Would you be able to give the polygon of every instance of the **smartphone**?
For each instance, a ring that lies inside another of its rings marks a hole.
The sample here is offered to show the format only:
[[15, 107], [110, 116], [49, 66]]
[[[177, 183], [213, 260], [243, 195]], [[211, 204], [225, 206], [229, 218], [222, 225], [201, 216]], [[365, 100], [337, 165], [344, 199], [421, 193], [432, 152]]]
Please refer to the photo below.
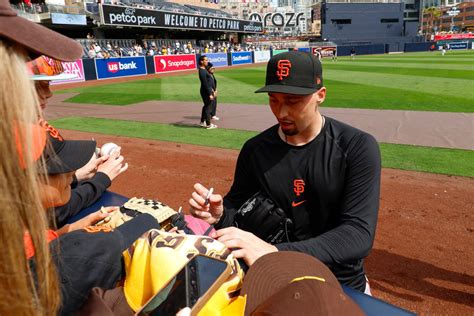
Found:
[[161, 316], [174, 315], [183, 308], [187, 307], [191, 307], [191, 315], [196, 315], [203, 306], [221, 285], [225, 282], [231, 271], [231, 267], [226, 261], [202, 255], [196, 255], [156, 294], [135, 314], [138, 315], [148, 315], [152, 316], [157, 315]]

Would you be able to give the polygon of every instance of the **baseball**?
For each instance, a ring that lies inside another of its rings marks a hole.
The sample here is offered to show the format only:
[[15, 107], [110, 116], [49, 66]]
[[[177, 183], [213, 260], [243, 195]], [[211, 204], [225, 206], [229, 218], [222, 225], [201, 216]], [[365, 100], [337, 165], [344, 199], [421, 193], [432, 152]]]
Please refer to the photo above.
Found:
[[113, 143], [107, 143], [103, 145], [100, 150], [100, 156], [109, 155], [111, 155], [114, 151], [118, 149], [119, 146], [117, 144]]

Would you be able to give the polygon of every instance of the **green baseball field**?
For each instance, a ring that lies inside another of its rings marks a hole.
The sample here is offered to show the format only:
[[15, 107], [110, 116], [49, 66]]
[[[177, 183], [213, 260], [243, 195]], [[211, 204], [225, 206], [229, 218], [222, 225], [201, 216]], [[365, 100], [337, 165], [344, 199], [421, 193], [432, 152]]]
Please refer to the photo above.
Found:
[[[474, 50], [464, 50], [462, 51], [450, 51], [444, 57], [438, 52], [430, 52], [369, 56], [357, 56], [355, 60], [340, 57], [337, 62], [324, 59], [324, 84], [332, 93], [323, 106], [330, 108], [348, 108], [467, 113], [471, 116], [474, 111]], [[136, 122], [97, 118], [68, 117], [53, 121], [54, 125], [59, 128], [186, 143], [225, 148], [239, 149], [244, 141], [258, 132], [220, 129], [209, 131], [189, 126], [180, 126], [155, 123]], [[124, 106], [150, 100], [165, 101], [185, 101], [200, 102], [199, 89], [199, 82], [194, 74], [166, 76], [157, 78], [62, 90], [60, 92], [74, 92], [78, 94], [66, 101], [75, 103], [99, 104], [106, 106]], [[474, 177], [474, 151], [468, 150], [381, 143], [383, 167]], [[256, 104], [264, 106], [268, 104], [268, 97], [264, 94], [254, 94], [255, 90], [263, 85], [265, 78], [265, 66], [219, 69], [216, 72], [219, 90], [219, 103]], [[474, 126], [472, 130], [466, 130], [466, 137], [472, 137]]]

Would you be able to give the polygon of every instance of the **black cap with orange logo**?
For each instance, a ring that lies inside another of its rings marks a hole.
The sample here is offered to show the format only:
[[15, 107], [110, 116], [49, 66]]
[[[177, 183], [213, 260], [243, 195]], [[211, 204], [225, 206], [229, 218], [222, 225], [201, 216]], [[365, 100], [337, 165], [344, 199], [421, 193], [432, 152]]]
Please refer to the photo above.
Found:
[[40, 124], [47, 132], [49, 144], [45, 148], [43, 154], [45, 161], [48, 174], [58, 174], [71, 172], [81, 168], [82, 167], [87, 164], [94, 154], [96, 147], [96, 142], [87, 140], [64, 140], [57, 130], [56, 130], [48, 124], [44, 122], [40, 122]]
[[317, 57], [309, 53], [298, 51], [290, 51], [283, 53], [277, 54], [270, 59], [267, 65], [266, 80], [264, 87], [256, 91], [256, 93], [271, 92], [301, 95], [307, 95], [312, 94], [317, 91], [323, 86], [322, 71], [322, 66]]

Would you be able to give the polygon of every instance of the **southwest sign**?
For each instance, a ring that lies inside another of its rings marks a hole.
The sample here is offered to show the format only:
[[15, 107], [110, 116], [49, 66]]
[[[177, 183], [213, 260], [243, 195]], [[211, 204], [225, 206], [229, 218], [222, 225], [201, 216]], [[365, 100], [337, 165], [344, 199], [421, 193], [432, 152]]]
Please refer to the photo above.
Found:
[[233, 52], [231, 55], [231, 64], [234, 65], [244, 64], [248, 64], [252, 63], [252, 53], [250, 52]]
[[189, 30], [200, 30], [223, 31], [249, 33], [259, 33], [263, 32], [263, 26], [261, 22], [217, 17], [211, 16], [153, 10], [131, 7], [101, 4], [100, 7], [100, 15], [102, 24], [107, 25], [119, 26], [142, 27], [167, 28]]
[[155, 72], [160, 73], [185, 70], [192, 70], [197, 68], [196, 59], [194, 54], [189, 54], [185, 55], [174, 55], [154, 56]]

